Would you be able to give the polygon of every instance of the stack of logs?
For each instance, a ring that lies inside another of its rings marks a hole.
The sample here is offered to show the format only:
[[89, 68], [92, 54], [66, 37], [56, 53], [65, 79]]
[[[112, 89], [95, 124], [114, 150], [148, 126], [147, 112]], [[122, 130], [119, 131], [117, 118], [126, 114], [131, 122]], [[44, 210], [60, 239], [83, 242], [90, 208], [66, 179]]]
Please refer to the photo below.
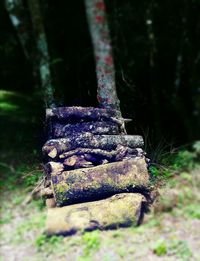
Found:
[[141, 136], [131, 135], [124, 134], [124, 119], [120, 118], [120, 113], [113, 109], [104, 109], [89, 107], [85, 108], [81, 107], [61, 107], [59, 108], [47, 109], [46, 114], [47, 124], [50, 131], [49, 135], [51, 139], [47, 141], [43, 147], [43, 151], [47, 159], [46, 168], [46, 177], [50, 182], [57, 208], [49, 208], [47, 216], [47, 226], [46, 230], [47, 234], [70, 234], [80, 231], [85, 231], [92, 230], [96, 228], [101, 229], [115, 228], [121, 226], [136, 225], [140, 223], [143, 215], [144, 207], [148, 200], [147, 199], [149, 183], [149, 178], [145, 156], [142, 149], [143, 145], [143, 140]]

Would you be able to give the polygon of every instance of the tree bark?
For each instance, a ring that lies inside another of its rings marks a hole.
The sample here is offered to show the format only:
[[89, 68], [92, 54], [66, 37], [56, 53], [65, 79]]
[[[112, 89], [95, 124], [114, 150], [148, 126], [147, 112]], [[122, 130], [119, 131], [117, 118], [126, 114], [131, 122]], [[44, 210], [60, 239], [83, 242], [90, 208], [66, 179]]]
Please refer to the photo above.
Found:
[[112, 108], [120, 110], [120, 102], [117, 96], [116, 86], [115, 79], [115, 72], [112, 54], [111, 40], [110, 38], [108, 24], [106, 16], [105, 5], [103, 0], [85, 0], [86, 10], [90, 32], [93, 45], [96, 64], [97, 84], [97, 97], [100, 107], [105, 108]]
[[148, 187], [149, 180], [149, 176], [147, 171], [145, 159], [141, 158], [139, 159], [131, 159], [107, 164], [89, 168], [85, 168], [74, 170], [55, 173], [55, 171], [51, 173], [52, 186], [57, 205], [58, 206], [68, 205], [69, 204], [104, 198], [111, 195], [128, 191], [129, 192], [137, 192], [138, 190], [142, 191], [143, 189]]
[[120, 227], [130, 226], [131, 225], [136, 226], [142, 221], [143, 215], [143, 205], [145, 205], [145, 199], [142, 195], [135, 193], [125, 193], [121, 194], [118, 194], [111, 197], [103, 200], [78, 204], [67, 206], [60, 208], [52, 208], [48, 209], [47, 215], [46, 226], [46, 235], [52, 235], [56, 234], [69, 235], [79, 232], [90, 231], [96, 229], [112, 229]]
[[54, 139], [47, 141], [43, 147], [43, 152], [47, 154], [49, 157], [53, 159], [57, 157], [61, 154], [68, 151], [73, 150], [77, 148], [86, 148], [110, 150], [115, 150], [119, 144], [120, 145], [132, 148], [139, 148], [143, 146], [144, 144], [143, 139], [141, 136], [137, 135], [94, 135], [90, 133], [87, 133], [83, 134], [71, 137], [70, 138]]
[[5, 6], [7, 10], [12, 24], [16, 32], [20, 43], [24, 53], [25, 56], [29, 61], [30, 57], [30, 51], [29, 47], [31, 38], [30, 31], [30, 25], [28, 17], [28, 13], [25, 8], [22, 0], [5, 0]]
[[46, 108], [50, 108], [55, 107], [54, 92], [54, 90], [50, 68], [50, 60], [47, 39], [46, 35], [42, 16], [40, 8], [40, 4], [39, 0], [28, 0], [28, 4], [31, 16], [31, 17], [33, 28], [34, 33], [36, 41], [36, 46], [38, 57], [37, 57], [39, 65], [40, 76], [42, 85], [42, 87], [44, 94], [44, 99]]

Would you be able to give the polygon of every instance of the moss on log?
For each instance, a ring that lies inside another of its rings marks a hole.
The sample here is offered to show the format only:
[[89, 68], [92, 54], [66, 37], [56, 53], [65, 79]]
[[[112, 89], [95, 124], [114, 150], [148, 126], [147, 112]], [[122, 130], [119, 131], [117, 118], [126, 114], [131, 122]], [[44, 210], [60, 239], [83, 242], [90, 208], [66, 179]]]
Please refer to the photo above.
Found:
[[118, 194], [111, 197], [103, 200], [84, 203], [67, 206], [60, 208], [53, 208], [48, 209], [47, 215], [46, 226], [46, 233], [49, 235], [59, 234], [68, 235], [73, 234], [77, 232], [90, 231], [96, 229], [110, 229], [117, 228], [123, 226], [138, 225], [141, 221], [143, 214], [143, 204], [145, 204], [145, 198], [141, 194], [135, 193], [125, 193], [121, 194]]
[[101, 165], [95, 167], [66, 171], [57, 174], [53, 171], [51, 175], [52, 185], [57, 206], [61, 206], [79, 202], [89, 201], [90, 200], [101, 199], [116, 193], [129, 192], [134, 192], [141, 191], [148, 186], [149, 181], [149, 177], [148, 172], [146, 167], [146, 163], [144, 158], [132, 159]]
[[73, 124], [67, 124], [57, 123], [53, 124], [53, 126], [52, 137], [57, 138], [72, 136], [75, 134], [80, 133], [89, 132], [95, 134], [119, 134], [119, 128], [117, 123], [115, 123], [107, 121], [105, 122], [84, 122]]
[[85, 133], [83, 134], [79, 134], [72, 137], [67, 138], [53, 139], [47, 141], [43, 147], [43, 152], [47, 154], [52, 159], [57, 157], [61, 154], [68, 151], [73, 150], [77, 148], [89, 148], [96, 149], [111, 150], [115, 150], [119, 144], [120, 145], [132, 148], [139, 148], [143, 146], [144, 142], [142, 137], [138, 135], [94, 135], [90, 133]]

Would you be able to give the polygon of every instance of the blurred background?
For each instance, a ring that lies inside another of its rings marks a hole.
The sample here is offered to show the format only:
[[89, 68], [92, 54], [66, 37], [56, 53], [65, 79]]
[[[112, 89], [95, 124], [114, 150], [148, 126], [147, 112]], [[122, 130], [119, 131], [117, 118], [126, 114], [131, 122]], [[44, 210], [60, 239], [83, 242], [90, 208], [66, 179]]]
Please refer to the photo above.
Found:
[[[124, 117], [134, 119], [127, 127], [129, 133], [139, 133], [148, 138], [155, 146], [162, 141], [179, 145], [192, 142], [200, 137], [200, 34], [200, 21], [199, 17], [200, 5], [199, 0], [169, 1], [122, 1], [116, 0], [106, 2], [114, 55], [118, 95], [121, 102], [121, 107]], [[84, 1], [42, 0], [40, 3], [42, 19], [49, 51], [49, 62], [57, 105], [71, 105], [92, 106], [96, 105], [96, 79], [92, 45], [87, 24]], [[44, 106], [42, 88], [34, 72], [33, 61], [39, 63], [34, 52], [34, 37], [30, 38], [34, 33], [30, 18], [30, 3], [28, 7], [27, 1], [19, 1], [24, 6], [18, 6], [22, 26], [18, 32], [11, 22], [9, 11], [1, 0], [0, 17], [1, 36], [0, 41], [0, 85], [2, 90], [8, 91], [31, 98], [33, 102], [40, 99], [40, 109], [37, 116], [44, 114]], [[14, 106], [15, 104], [1, 98], [1, 107], [5, 112], [7, 103]], [[38, 106], [33, 104], [30, 109], [33, 113], [38, 110]], [[24, 46], [20, 38], [21, 33], [26, 40]], [[29, 105], [24, 108], [28, 110]]]

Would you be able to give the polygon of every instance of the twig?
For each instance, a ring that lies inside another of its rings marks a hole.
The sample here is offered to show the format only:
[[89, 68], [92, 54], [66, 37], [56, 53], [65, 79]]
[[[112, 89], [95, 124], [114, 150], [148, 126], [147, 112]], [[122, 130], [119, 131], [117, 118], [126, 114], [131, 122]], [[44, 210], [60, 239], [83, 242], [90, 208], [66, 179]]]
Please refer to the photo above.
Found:
[[33, 198], [34, 194], [35, 194], [40, 190], [40, 186], [44, 183], [45, 179], [45, 177], [43, 178], [42, 179], [32, 191], [31, 191], [22, 204], [22, 206], [24, 206], [28, 204], [29, 202], [30, 204], [30, 202]]

